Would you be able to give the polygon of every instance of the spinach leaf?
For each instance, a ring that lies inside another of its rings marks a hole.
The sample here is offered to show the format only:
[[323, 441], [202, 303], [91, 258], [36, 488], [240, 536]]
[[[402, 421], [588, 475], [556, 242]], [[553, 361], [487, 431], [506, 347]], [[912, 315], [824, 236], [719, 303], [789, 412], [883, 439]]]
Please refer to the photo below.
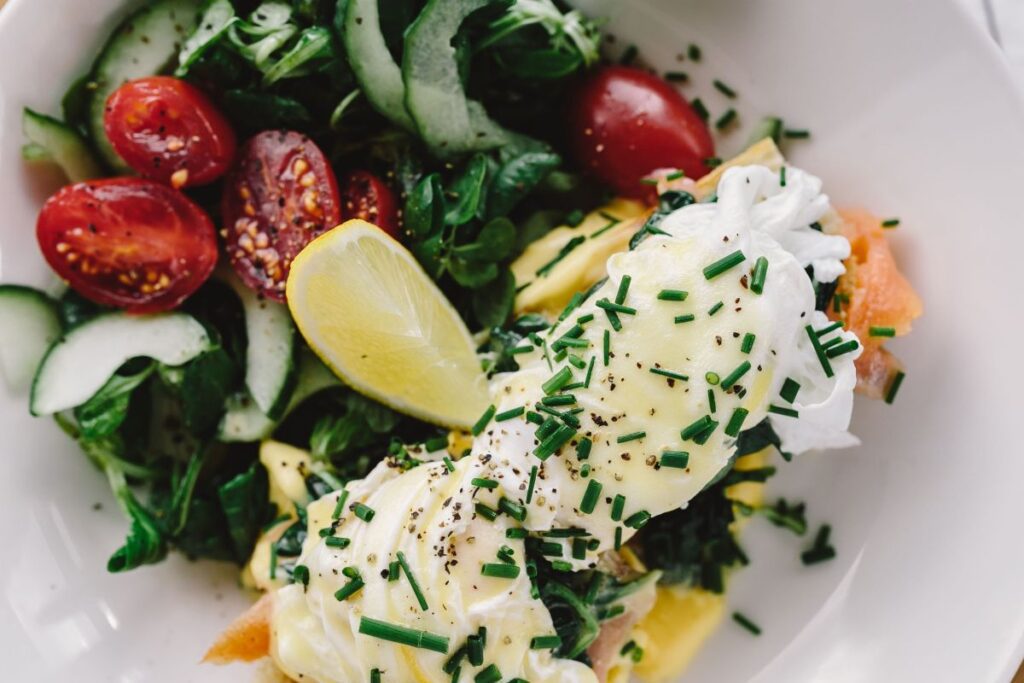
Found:
[[762, 450], [770, 446], [776, 447], [785, 459], [789, 460], [792, 456], [781, 451], [781, 440], [772, 428], [770, 420], [766, 418], [754, 427], [740, 433], [737, 441], [736, 456], [739, 457]]
[[505, 216], [527, 195], [545, 179], [547, 175], [561, 164], [561, 158], [556, 154], [548, 152], [527, 152], [505, 162], [498, 170], [489, 188], [487, 202], [487, 213], [489, 217]]
[[199, 356], [185, 366], [180, 389], [180, 396], [185, 424], [192, 433], [198, 436], [207, 435], [215, 429], [225, 409], [226, 400], [236, 388], [239, 369], [236, 363], [223, 348], [218, 347]]
[[471, 159], [463, 171], [455, 180], [449, 189], [449, 194], [453, 200], [453, 204], [448, 209], [445, 216], [445, 222], [452, 226], [459, 226], [467, 223], [476, 216], [483, 194], [484, 183], [487, 173], [488, 162], [486, 157], [482, 154], [476, 154]]
[[273, 507], [268, 503], [269, 485], [266, 470], [259, 462], [254, 462], [248, 469], [218, 487], [218, 497], [225, 517], [237, 560], [242, 563], [247, 560], [263, 526], [273, 518], [274, 512]]
[[73, 409], [83, 438], [96, 439], [112, 435], [121, 425], [127, 416], [132, 393], [153, 373], [154, 363], [147, 361], [139, 368], [133, 370], [131, 366], [139, 364], [130, 362], [110, 378], [98, 392], [85, 403]]

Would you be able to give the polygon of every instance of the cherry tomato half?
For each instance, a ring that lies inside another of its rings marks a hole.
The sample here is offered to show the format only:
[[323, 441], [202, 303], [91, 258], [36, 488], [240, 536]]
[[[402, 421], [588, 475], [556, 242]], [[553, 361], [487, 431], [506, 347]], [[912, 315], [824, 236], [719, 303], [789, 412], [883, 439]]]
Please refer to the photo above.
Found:
[[172, 309], [195, 291], [212, 273], [218, 258], [216, 233], [212, 221], [199, 207], [181, 193], [158, 183], [140, 178], [113, 178], [73, 184], [62, 188], [45, 203], [37, 221], [37, 238], [46, 261], [76, 292], [97, 303], [123, 308], [132, 313], [146, 313]]
[[355, 170], [346, 174], [340, 181], [342, 220], [361, 219], [375, 225], [395, 238], [399, 239], [399, 222], [397, 201], [393, 192], [379, 177], [365, 170]]
[[675, 88], [657, 76], [635, 68], [620, 66], [609, 66], [597, 70], [584, 81], [574, 95], [569, 113], [570, 135], [573, 148], [580, 163], [596, 177], [622, 194], [633, 197], [645, 197], [651, 190], [638, 181], [657, 168], [679, 168], [692, 178], [698, 178], [709, 172], [704, 160], [714, 156], [714, 144], [706, 124]]
[[208, 184], [228, 171], [236, 150], [236, 137], [228, 121], [201, 91], [184, 81], [172, 77], [156, 76], [129, 81], [112, 93], [107, 102], [104, 117], [104, 129], [113, 147], [129, 166], [143, 176], [178, 188]]
[[275, 300], [283, 301], [288, 273], [293, 259], [312, 239], [337, 226], [341, 219], [340, 202], [337, 183], [333, 172], [321, 150], [307, 137], [296, 131], [262, 131], [243, 145], [238, 162], [226, 181], [222, 203], [223, 223], [228, 255], [235, 270], [249, 287]]

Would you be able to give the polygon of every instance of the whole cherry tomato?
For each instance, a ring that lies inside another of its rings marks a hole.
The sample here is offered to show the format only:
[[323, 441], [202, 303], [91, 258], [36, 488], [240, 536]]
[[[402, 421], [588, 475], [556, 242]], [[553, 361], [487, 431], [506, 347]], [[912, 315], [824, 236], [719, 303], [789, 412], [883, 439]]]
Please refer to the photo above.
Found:
[[393, 237], [399, 238], [399, 218], [397, 201], [393, 192], [379, 177], [365, 170], [356, 170], [348, 173], [341, 179], [340, 184], [342, 218], [346, 220], [357, 218], [364, 220], [379, 227]]
[[104, 129], [113, 147], [129, 166], [142, 176], [179, 188], [207, 184], [222, 176], [230, 166], [236, 152], [236, 137], [228, 121], [202, 92], [185, 81], [173, 77], [155, 76], [127, 82], [112, 93], [107, 102], [104, 117]]
[[216, 233], [210, 218], [182, 193], [152, 181], [139, 178], [115, 178], [78, 183], [64, 187], [46, 202], [37, 220], [37, 238], [46, 261], [79, 294], [99, 304], [120, 307], [134, 313], [145, 313], [172, 309], [197, 290], [213, 271], [218, 257]]
[[675, 88], [657, 76], [635, 68], [620, 66], [607, 66], [592, 72], [573, 95], [569, 114], [570, 138], [574, 152], [585, 169], [623, 195], [642, 198], [650, 194], [650, 188], [640, 183], [641, 178], [658, 168], [679, 168], [692, 178], [698, 178], [708, 172], [705, 160], [714, 156], [714, 145], [707, 125]]
[[249, 287], [276, 301], [284, 301], [286, 281], [292, 260], [311, 240], [338, 225], [341, 219], [339, 192], [334, 174], [323, 153], [311, 139], [297, 132], [272, 130], [259, 133], [243, 145], [237, 163], [225, 183], [222, 205], [223, 222], [227, 253], [236, 272]]

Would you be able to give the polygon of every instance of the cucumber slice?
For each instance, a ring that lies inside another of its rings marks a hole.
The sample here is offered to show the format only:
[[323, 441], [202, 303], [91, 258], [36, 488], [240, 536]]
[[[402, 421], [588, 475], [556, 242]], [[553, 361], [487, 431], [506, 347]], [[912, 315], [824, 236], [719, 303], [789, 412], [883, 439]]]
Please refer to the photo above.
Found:
[[[74, 129], [59, 120], [25, 108], [22, 119], [23, 132], [29, 142], [30, 150], [26, 157], [33, 161], [44, 159], [57, 164], [72, 182], [78, 182], [102, 176], [102, 172], [89, 147]], [[40, 150], [45, 151], [45, 156], [35, 154]]]
[[453, 40], [465, 19], [475, 11], [503, 0], [430, 0], [405, 35], [402, 72], [406, 90], [405, 104], [423, 139], [438, 156], [445, 157], [495, 148], [511, 143], [519, 137], [506, 130], [490, 118], [481, 104], [467, 98], [459, 73]]
[[[246, 442], [259, 441], [270, 437], [279, 422], [271, 419], [263, 414], [247, 394], [233, 396], [227, 403], [227, 409], [221, 421], [218, 432], [218, 440], [225, 442]], [[297, 378], [295, 389], [281, 419], [287, 416], [309, 397], [324, 389], [342, 385], [337, 377], [311, 352], [303, 352], [299, 354]]]
[[50, 346], [60, 335], [61, 329], [55, 301], [41, 291], [18, 285], [0, 285], [0, 372], [11, 390], [20, 391], [29, 388], [41, 360]]
[[405, 106], [406, 91], [401, 69], [390, 53], [381, 30], [378, 0], [349, 0], [343, 20], [344, 45], [349, 63], [363, 92], [371, 104], [378, 112], [406, 130], [415, 130], [415, 125]]
[[247, 287], [232, 273], [219, 274], [217, 278], [232, 288], [241, 301], [245, 316], [247, 341], [245, 384], [249, 395], [261, 411], [271, 419], [279, 418], [287, 405], [295, 385], [295, 368], [294, 359], [295, 329], [287, 306], [263, 298]]
[[117, 312], [99, 316], [74, 328], [52, 345], [43, 358], [32, 385], [30, 410], [33, 415], [47, 415], [79, 406], [93, 396], [127, 360], [138, 357], [148, 357], [168, 366], [179, 366], [213, 347], [206, 329], [195, 318], [183, 313], [171, 313], [148, 316], [135, 316]]
[[114, 171], [125, 173], [132, 171], [111, 146], [104, 129], [104, 115], [107, 98], [119, 87], [127, 81], [164, 72], [175, 64], [180, 47], [195, 28], [200, 5], [199, 0], [158, 0], [145, 6], [127, 18], [110, 37], [94, 63], [91, 82], [94, 88], [89, 102], [88, 125], [94, 145], [104, 160]]

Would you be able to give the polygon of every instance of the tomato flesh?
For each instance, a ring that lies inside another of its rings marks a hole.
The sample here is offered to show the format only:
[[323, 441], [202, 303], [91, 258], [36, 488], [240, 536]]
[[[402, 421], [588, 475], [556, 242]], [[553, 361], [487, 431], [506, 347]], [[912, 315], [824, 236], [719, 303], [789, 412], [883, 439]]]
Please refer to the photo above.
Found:
[[194, 292], [212, 273], [218, 257], [216, 233], [212, 221], [199, 207], [181, 193], [155, 182], [138, 178], [114, 178], [80, 183], [63, 187], [46, 202], [37, 220], [37, 239], [47, 263], [79, 294], [99, 304], [123, 308], [132, 313], [147, 313], [172, 309]]
[[250, 288], [274, 300], [283, 301], [288, 273], [293, 259], [311, 240], [338, 225], [341, 219], [339, 192], [334, 174], [321, 150], [307, 136], [291, 131], [263, 131], [243, 145], [236, 165], [226, 181], [222, 203], [223, 231], [229, 257], [236, 272]]
[[648, 196], [652, 190], [639, 181], [658, 168], [679, 168], [692, 178], [698, 178], [710, 171], [705, 161], [714, 155], [714, 144], [707, 125], [675, 88], [657, 76], [635, 68], [620, 66], [608, 66], [597, 70], [586, 79], [574, 94], [569, 114], [571, 144], [577, 158], [587, 171], [623, 195], [640, 198]]
[[104, 129], [113, 147], [129, 166], [142, 176], [179, 188], [207, 184], [221, 177], [229, 168], [236, 152], [236, 137], [229, 123], [216, 107], [199, 89], [175, 77], [154, 76], [127, 82], [112, 93], [107, 102], [104, 117]]
[[397, 201], [394, 193], [380, 178], [368, 171], [356, 170], [345, 175], [340, 182], [341, 204], [343, 220], [361, 219], [375, 225], [395, 238], [399, 238], [399, 217]]

